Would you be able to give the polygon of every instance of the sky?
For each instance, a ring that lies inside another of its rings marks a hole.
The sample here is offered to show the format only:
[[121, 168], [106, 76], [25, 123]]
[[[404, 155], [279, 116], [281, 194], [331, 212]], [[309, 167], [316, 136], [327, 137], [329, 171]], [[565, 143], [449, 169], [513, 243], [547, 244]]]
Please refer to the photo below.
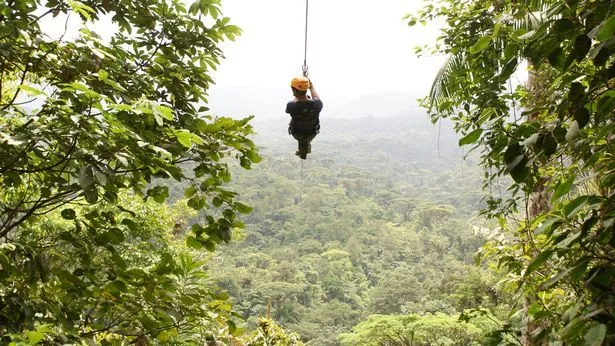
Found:
[[[399, 95], [395, 99], [408, 95], [408, 105], [414, 107], [416, 98], [426, 93], [437, 71], [444, 61], [442, 56], [416, 58], [414, 48], [418, 45], [433, 43], [438, 34], [436, 26], [425, 27], [420, 25], [410, 28], [403, 19], [405, 14], [414, 12], [422, 7], [423, 2], [418, 0], [309, 0], [308, 52], [307, 57], [310, 76], [328, 110], [343, 110], [369, 94], [375, 103], [375, 94], [390, 94], [383, 98], [383, 103], [392, 103], [390, 95]], [[285, 103], [292, 98], [289, 86], [292, 77], [300, 75], [304, 52], [305, 0], [222, 0], [223, 15], [230, 17], [232, 23], [242, 28], [243, 33], [236, 41], [222, 44], [226, 58], [214, 76], [216, 84], [210, 91], [210, 106], [215, 113], [254, 113], [258, 117], [267, 117], [282, 114]]]
[[[425, 3], [421, 0], [309, 0], [308, 60], [309, 74], [325, 104], [326, 116], [339, 117], [355, 116], [360, 113], [367, 115], [392, 115], [405, 109], [416, 108], [416, 99], [426, 94], [437, 71], [444, 61], [444, 56], [417, 57], [413, 51], [416, 46], [434, 43], [439, 32], [437, 25], [408, 27], [403, 17], [420, 9]], [[235, 41], [222, 43], [225, 59], [213, 76], [216, 83], [209, 91], [209, 106], [214, 114], [240, 117], [253, 114], [258, 118], [284, 117], [285, 103], [292, 98], [289, 85], [291, 79], [301, 74], [304, 52], [305, 0], [222, 0], [223, 15], [231, 18], [231, 23], [240, 27], [243, 32]], [[59, 37], [64, 31], [63, 18], [47, 18], [43, 25], [50, 37]], [[116, 29], [108, 17], [90, 27], [103, 37], [110, 37]], [[78, 21], [71, 17], [67, 39], [77, 35]], [[186, 0], [189, 5], [194, 0]]]

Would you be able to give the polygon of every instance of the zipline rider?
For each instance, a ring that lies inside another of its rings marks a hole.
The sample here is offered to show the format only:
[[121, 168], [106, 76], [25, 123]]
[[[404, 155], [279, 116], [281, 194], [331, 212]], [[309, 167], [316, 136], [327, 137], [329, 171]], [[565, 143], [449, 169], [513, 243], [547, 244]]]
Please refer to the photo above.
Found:
[[[320, 128], [319, 115], [323, 107], [323, 104], [310, 79], [306, 77], [295, 77], [291, 82], [291, 88], [294, 96], [293, 100], [287, 103], [286, 112], [290, 114], [291, 118], [289, 126], [289, 132], [298, 142], [298, 150], [295, 154], [305, 161], [307, 154], [311, 153], [311, 142], [318, 133]], [[311, 95], [306, 95], [309, 89]]]

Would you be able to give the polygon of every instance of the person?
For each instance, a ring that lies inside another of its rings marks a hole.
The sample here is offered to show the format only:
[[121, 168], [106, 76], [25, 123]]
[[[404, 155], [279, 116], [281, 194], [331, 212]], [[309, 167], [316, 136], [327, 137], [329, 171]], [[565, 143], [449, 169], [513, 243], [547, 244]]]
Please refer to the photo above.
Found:
[[[320, 128], [319, 117], [323, 104], [310, 79], [306, 77], [294, 77], [291, 82], [291, 88], [293, 93], [294, 99], [286, 104], [286, 113], [290, 114], [291, 118], [289, 126], [289, 132], [298, 142], [298, 149], [296, 155], [305, 160], [308, 154], [311, 153], [311, 142], [318, 133]], [[310, 95], [307, 94], [309, 89]]]

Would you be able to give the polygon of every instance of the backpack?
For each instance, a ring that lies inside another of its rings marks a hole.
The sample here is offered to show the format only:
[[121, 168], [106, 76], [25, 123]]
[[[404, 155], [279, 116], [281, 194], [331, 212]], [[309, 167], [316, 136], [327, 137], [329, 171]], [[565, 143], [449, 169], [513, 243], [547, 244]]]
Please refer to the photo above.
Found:
[[313, 102], [295, 102], [291, 105], [290, 103], [287, 109], [291, 116], [291, 121], [289, 125], [289, 134], [307, 135], [316, 134], [318, 133], [320, 128], [319, 117], [320, 110], [322, 109], [322, 101], [316, 100]]

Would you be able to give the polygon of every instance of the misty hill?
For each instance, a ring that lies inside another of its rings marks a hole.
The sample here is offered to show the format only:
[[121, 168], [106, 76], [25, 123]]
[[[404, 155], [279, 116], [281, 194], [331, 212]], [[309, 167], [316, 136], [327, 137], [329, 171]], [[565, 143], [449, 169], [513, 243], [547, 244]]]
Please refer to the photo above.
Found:
[[[238, 87], [230, 88], [213, 88], [210, 93], [209, 100], [209, 106], [215, 114], [225, 116], [240, 117], [252, 115], [260, 119], [274, 119], [285, 114], [284, 109], [286, 102], [293, 98], [288, 87], [284, 86], [277, 88]], [[418, 107], [416, 99], [425, 95], [421, 93], [413, 93], [393, 92], [369, 94], [363, 94], [359, 91], [352, 96], [342, 95], [330, 95], [318, 89], [326, 106], [323, 112], [323, 117], [330, 118], [354, 118], [370, 116], [379, 117], [390, 117], [402, 114], [424, 112]]]

